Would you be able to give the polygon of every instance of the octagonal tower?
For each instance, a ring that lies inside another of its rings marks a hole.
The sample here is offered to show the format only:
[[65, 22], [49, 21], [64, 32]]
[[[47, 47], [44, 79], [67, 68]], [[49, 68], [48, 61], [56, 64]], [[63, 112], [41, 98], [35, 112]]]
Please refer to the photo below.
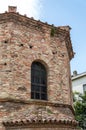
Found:
[[40, 22], [42, 21], [37, 21], [32, 18], [28, 18], [27, 16], [22, 16], [16, 12], [16, 7], [9, 6], [9, 11], [2, 14], [0, 14], [0, 91], [1, 89], [0, 98], [0, 120], [1, 128], [0, 130], [4, 129], [9, 130], [15, 129], [17, 130], [21, 129], [26, 130], [48, 130], [46, 129], [53, 130], [76, 130], [77, 123], [74, 118], [74, 111], [72, 105], [72, 97], [71, 82], [70, 65], [70, 61], [74, 55], [70, 38], [70, 27], [68, 26], [55, 27], [46, 23]]

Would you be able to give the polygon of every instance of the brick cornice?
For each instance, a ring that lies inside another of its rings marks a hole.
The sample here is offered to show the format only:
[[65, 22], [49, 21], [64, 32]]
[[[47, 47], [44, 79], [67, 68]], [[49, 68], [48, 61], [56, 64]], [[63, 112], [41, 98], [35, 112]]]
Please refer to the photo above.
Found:
[[46, 120], [48, 119], [44, 120], [38, 120], [40, 119], [34, 120], [35, 119], [31, 120], [25, 119], [24, 120], [20, 120], [10, 121], [5, 121], [1, 122], [5, 125], [3, 126], [10, 127], [14, 127], [18, 126], [16, 127], [20, 126], [25, 127], [23, 126], [28, 127], [49, 127], [49, 126], [53, 127], [57, 127], [58, 124], [59, 128], [61, 126], [62, 127], [63, 125], [63, 128], [69, 126], [69, 127], [72, 126], [72, 127], [75, 126], [73, 127], [78, 126], [78, 122], [75, 120], [65, 120], [67, 119], [63, 120], [55, 120], [57, 119], [54, 120], [50, 119]]

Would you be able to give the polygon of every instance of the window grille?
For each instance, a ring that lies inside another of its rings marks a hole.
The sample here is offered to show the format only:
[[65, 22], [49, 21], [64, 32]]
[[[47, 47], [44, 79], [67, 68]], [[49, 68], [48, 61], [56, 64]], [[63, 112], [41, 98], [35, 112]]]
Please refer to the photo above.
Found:
[[31, 99], [34, 99], [47, 100], [47, 74], [46, 69], [43, 64], [42, 64], [39, 62], [33, 62], [31, 68]]

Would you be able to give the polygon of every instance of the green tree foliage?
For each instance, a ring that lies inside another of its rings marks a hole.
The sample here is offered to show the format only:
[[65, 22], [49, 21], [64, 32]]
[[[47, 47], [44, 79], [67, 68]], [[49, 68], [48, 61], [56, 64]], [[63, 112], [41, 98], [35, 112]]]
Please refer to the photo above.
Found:
[[[74, 102], [75, 116], [77, 121], [79, 122], [80, 126], [81, 127], [85, 130], [86, 130], [86, 91], [84, 94], [76, 93], [74, 95]], [[77, 95], [77, 96], [76, 97], [76, 95]]]

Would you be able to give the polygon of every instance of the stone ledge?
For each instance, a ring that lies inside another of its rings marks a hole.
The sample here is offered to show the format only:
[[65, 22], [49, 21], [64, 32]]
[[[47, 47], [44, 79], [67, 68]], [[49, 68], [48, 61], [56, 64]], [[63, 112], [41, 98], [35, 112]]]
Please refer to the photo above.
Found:
[[18, 103], [32, 105], [30, 104], [35, 105], [37, 105], [48, 106], [58, 107], [69, 108], [72, 112], [74, 116], [75, 114], [74, 110], [72, 106], [68, 104], [64, 104], [56, 103], [57, 102], [53, 103], [52, 101], [52, 103], [48, 101], [39, 100], [35, 100], [31, 99], [33, 100], [28, 100], [18, 99], [11, 97], [6, 98], [0, 99], [0, 103], [1, 102], [5, 103], [3, 102], [9, 102]]

